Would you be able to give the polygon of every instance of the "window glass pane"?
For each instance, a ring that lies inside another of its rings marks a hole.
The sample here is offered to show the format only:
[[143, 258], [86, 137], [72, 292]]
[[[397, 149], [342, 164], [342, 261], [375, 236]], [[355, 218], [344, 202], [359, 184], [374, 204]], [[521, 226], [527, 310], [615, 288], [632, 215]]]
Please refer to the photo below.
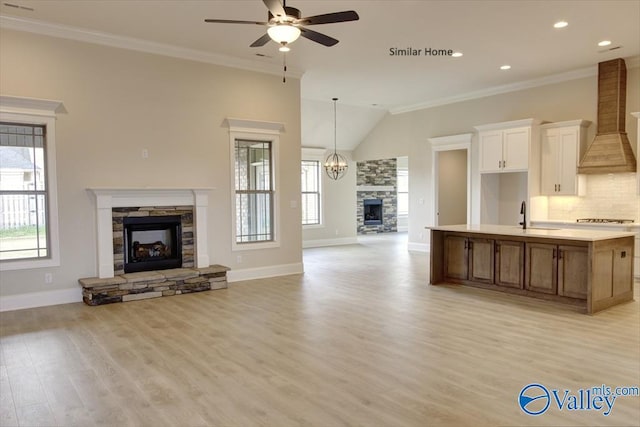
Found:
[[46, 225], [45, 195], [26, 195], [2, 194], [0, 198], [0, 260], [42, 256], [38, 254], [38, 250], [44, 250], [45, 257], [47, 244]]
[[34, 172], [36, 168], [34, 161], [34, 149], [25, 147], [13, 146], [0, 146], [0, 190], [15, 190], [19, 191], [26, 190], [34, 190], [36, 185], [36, 175]]
[[272, 240], [271, 233], [272, 228], [271, 219], [271, 195], [267, 193], [249, 194], [236, 194], [236, 210], [237, 214], [236, 221], [236, 235], [238, 243], [243, 243], [263, 241], [268, 241]]
[[303, 225], [319, 224], [319, 195], [312, 193], [306, 193], [302, 195], [302, 221]]

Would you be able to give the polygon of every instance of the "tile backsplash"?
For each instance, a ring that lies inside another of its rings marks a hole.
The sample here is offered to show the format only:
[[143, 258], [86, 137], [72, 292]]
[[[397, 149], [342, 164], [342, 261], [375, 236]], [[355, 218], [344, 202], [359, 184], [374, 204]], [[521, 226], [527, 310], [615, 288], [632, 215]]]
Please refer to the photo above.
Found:
[[603, 218], [632, 219], [640, 223], [640, 198], [636, 191], [636, 173], [617, 173], [610, 174], [587, 175], [586, 195], [582, 197], [572, 196], [548, 198], [548, 220], [564, 220], [573, 221], [579, 218]]

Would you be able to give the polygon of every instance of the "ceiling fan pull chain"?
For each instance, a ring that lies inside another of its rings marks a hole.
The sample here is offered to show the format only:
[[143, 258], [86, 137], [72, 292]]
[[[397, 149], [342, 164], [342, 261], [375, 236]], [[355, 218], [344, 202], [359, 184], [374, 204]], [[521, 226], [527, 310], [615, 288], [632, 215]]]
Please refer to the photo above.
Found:
[[283, 83], [286, 83], [286, 73], [287, 69], [286, 62], [286, 52], [283, 52]]

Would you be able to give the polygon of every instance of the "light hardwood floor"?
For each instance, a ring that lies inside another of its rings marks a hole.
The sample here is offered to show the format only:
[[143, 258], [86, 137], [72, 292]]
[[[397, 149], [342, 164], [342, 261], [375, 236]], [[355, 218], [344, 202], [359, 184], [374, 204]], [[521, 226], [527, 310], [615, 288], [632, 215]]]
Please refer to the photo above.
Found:
[[358, 245], [304, 250], [306, 274], [234, 283], [228, 289], [159, 299], [87, 308], [82, 303], [0, 313], [0, 426], [14, 425], [283, 426], [322, 426], [640, 425], [640, 397], [618, 397], [609, 417], [597, 412], [550, 409], [536, 418], [523, 413], [518, 406], [518, 394], [525, 385], [536, 382], [551, 388], [576, 390], [596, 386], [638, 386], [640, 382], [640, 304], [637, 300], [588, 317], [565, 305], [478, 289], [451, 286], [429, 287], [427, 255], [406, 252], [406, 234], [367, 237]]

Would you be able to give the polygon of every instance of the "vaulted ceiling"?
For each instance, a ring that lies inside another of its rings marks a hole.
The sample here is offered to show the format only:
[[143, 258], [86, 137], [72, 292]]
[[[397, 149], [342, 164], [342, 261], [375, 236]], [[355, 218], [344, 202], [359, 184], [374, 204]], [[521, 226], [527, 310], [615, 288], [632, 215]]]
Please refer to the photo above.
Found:
[[[360, 21], [313, 26], [317, 30], [340, 40], [334, 47], [325, 47], [302, 38], [293, 43], [286, 58], [290, 75], [301, 75], [303, 146], [328, 146], [333, 145], [333, 97], [338, 97], [338, 146], [343, 149], [353, 149], [385, 114], [402, 112], [578, 76], [595, 74], [595, 64], [620, 56], [637, 65], [640, 52], [640, 0], [522, 0], [374, 1], [290, 0], [287, 5], [301, 9], [303, 17], [345, 10], [356, 10], [360, 16]], [[206, 24], [204, 18], [263, 21], [267, 18], [266, 8], [261, 0], [208, 1], [204, 0], [2, 0], [0, 23], [3, 27], [32, 30], [63, 37], [72, 37], [145, 50], [171, 52], [212, 62], [282, 74], [283, 57], [274, 42], [256, 49], [248, 46], [266, 31], [259, 25]], [[424, 54], [428, 48], [463, 52], [462, 57]], [[392, 49], [415, 49], [420, 55], [391, 55]], [[556, 30], [552, 25], [559, 20], [568, 21], [568, 27]], [[605, 48], [596, 44], [608, 39], [613, 43]], [[512, 65], [510, 70], [499, 70], [505, 64]]]

